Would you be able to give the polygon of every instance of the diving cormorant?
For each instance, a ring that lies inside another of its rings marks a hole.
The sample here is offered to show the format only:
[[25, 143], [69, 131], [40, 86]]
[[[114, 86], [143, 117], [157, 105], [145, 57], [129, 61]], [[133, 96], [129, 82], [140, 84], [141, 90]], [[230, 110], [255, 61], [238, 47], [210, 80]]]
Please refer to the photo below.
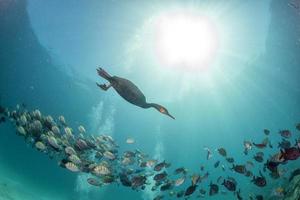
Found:
[[98, 68], [97, 71], [98, 75], [109, 81], [108, 85], [104, 84], [100, 84], [96, 83], [98, 87], [99, 87], [103, 90], [106, 91], [112, 86], [117, 92], [117, 93], [127, 101], [133, 104], [142, 108], [148, 108], [152, 107], [159, 111], [159, 112], [168, 116], [174, 119], [175, 119], [168, 111], [167, 109], [160, 105], [155, 103], [147, 103], [144, 95], [136, 85], [130, 81], [126, 79], [120, 77], [114, 76], [109, 75], [106, 71], [101, 68]]

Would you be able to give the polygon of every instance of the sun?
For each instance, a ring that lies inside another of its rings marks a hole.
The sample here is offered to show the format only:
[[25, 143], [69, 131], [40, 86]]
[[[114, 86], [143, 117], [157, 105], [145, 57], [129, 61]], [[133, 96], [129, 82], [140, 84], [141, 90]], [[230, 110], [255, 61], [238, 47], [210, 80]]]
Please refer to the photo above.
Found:
[[218, 45], [218, 36], [216, 26], [208, 17], [183, 12], [181, 13], [173, 13], [162, 15], [158, 19], [156, 27], [156, 51], [160, 60], [165, 65], [173, 67], [196, 68], [207, 68], [212, 62], [217, 53]]

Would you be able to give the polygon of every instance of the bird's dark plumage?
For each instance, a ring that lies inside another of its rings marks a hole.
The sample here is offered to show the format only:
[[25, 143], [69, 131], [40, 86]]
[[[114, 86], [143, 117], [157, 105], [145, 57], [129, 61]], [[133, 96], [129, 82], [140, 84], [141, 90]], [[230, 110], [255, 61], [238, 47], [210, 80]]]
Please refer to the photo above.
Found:
[[139, 88], [133, 83], [129, 80], [116, 76], [110, 76], [106, 71], [101, 68], [98, 68], [97, 71], [99, 76], [103, 77], [104, 78], [108, 81], [109, 81], [109, 85], [103, 84], [97, 84], [101, 89], [105, 91], [112, 87], [117, 91], [117, 93], [127, 101], [137, 106], [144, 108], [148, 108], [153, 107], [163, 114], [167, 115], [172, 118], [175, 119], [172, 115], [169, 114], [167, 109], [162, 106], [158, 104], [152, 103], [147, 103], [146, 98]]

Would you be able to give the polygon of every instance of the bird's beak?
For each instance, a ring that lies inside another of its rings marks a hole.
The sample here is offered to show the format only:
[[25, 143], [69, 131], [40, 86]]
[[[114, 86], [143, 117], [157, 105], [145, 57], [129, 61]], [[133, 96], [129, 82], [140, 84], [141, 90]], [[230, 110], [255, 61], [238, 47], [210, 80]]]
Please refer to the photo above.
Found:
[[175, 116], [174, 118], [171, 114], [167, 113], [166, 115], [167, 115], [173, 119], [175, 120]]

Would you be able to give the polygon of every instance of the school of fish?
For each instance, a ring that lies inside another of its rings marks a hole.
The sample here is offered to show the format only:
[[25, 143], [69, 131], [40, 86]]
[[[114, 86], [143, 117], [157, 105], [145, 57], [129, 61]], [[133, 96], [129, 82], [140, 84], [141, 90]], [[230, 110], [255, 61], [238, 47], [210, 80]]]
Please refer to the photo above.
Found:
[[[259, 142], [247, 140], [243, 141], [244, 155], [250, 159], [245, 163], [240, 163], [230, 156], [226, 149], [222, 147], [218, 147], [215, 151], [208, 147], [203, 147], [207, 154], [207, 163], [211, 162], [214, 153], [217, 159], [213, 164], [213, 168], [221, 168], [223, 172], [229, 171], [234, 175], [230, 176], [219, 176], [217, 180], [209, 180], [211, 172], [205, 171], [205, 166], [201, 165], [198, 172], [192, 172], [183, 166], [175, 167], [165, 160], [157, 160], [152, 158], [147, 154], [138, 149], [131, 151], [119, 152], [119, 146], [111, 136], [102, 134], [95, 136], [89, 134], [82, 124], [76, 129], [70, 128], [64, 116], [60, 116], [56, 119], [49, 115], [43, 115], [40, 110], [27, 111], [26, 106], [17, 105], [16, 108], [10, 109], [0, 106], [0, 124], [9, 121], [14, 124], [17, 134], [23, 137], [27, 143], [37, 150], [58, 161], [60, 167], [64, 168], [72, 172], [82, 172], [90, 175], [86, 181], [91, 185], [98, 187], [104, 187], [105, 185], [118, 184], [136, 190], [143, 190], [149, 186], [156, 195], [154, 200], [158, 200], [166, 198], [187, 198], [191, 197], [200, 198], [205, 198], [206, 196], [223, 195], [231, 192], [238, 200], [245, 199], [264, 199], [264, 196], [260, 194], [242, 194], [242, 186], [236, 180], [235, 176], [243, 176], [250, 179], [248, 182], [259, 188], [263, 188], [268, 184], [267, 175], [272, 179], [282, 178], [285, 172], [281, 167], [288, 162], [292, 162], [300, 158], [300, 137], [294, 142], [290, 140], [293, 136], [292, 131], [285, 129], [277, 132], [281, 138], [277, 147], [273, 146], [270, 137], [274, 133], [267, 129], [262, 130], [263, 139]], [[284, 188], [278, 187], [273, 190], [272, 195], [282, 198], [285, 194]], [[276, 153], [267, 158], [264, 152], [267, 148], [278, 149]], [[250, 170], [257, 165], [261, 166], [259, 171], [256, 175]], [[300, 174], [300, 169], [291, 170], [291, 177]], [[136, 141], [132, 138], [128, 138], [125, 142], [130, 145], [134, 145]], [[300, 122], [294, 126], [296, 130], [300, 132]], [[206, 181], [209, 183], [209, 187], [205, 189], [202, 183]], [[252, 150], [254, 155], [249, 155]]]

